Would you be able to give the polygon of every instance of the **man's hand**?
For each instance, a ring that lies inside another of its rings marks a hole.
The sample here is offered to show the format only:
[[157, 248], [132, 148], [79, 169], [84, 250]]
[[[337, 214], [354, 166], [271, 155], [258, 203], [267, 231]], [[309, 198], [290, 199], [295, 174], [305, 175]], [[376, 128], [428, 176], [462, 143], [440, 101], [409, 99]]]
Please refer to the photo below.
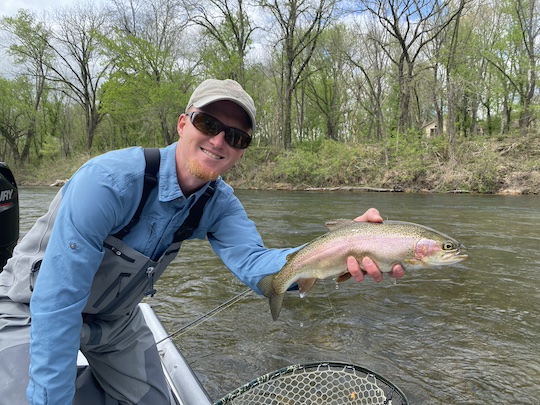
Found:
[[[376, 282], [380, 282], [383, 278], [382, 272], [378, 268], [374, 262], [369, 257], [363, 257], [361, 265], [354, 257], [350, 256], [347, 260], [347, 267], [353, 278], [358, 282], [362, 282], [366, 274], [372, 278]], [[374, 208], [370, 208], [363, 214], [355, 219], [355, 221], [362, 222], [382, 222], [383, 220], [378, 210]], [[396, 264], [389, 274], [390, 277], [395, 278], [401, 278], [405, 273], [405, 269], [400, 264]]]

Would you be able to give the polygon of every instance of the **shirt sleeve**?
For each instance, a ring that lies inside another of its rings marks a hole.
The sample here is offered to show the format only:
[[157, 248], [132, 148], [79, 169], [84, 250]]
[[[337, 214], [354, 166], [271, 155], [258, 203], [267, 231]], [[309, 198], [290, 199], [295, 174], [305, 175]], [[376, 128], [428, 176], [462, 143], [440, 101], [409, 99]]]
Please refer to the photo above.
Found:
[[226, 202], [218, 204], [222, 210], [211, 228], [208, 238], [213, 249], [220, 258], [233, 274], [254, 291], [262, 296], [261, 290], [257, 287], [257, 283], [265, 276], [276, 273], [283, 267], [287, 260], [287, 256], [300, 248], [294, 248], [272, 249], [265, 247], [261, 237], [253, 221], [249, 219], [245, 210], [238, 198], [233, 195]]
[[72, 403], [75, 387], [77, 353], [80, 345], [80, 335], [82, 324], [82, 312], [88, 299], [93, 279], [103, 257], [103, 241], [113, 228], [123, 221], [130, 206], [121, 188], [115, 181], [115, 177], [105, 169], [97, 164], [88, 163], [75, 174], [62, 190], [62, 199], [31, 299], [30, 381], [27, 391], [28, 400], [32, 404], [44, 404], [67, 405]]

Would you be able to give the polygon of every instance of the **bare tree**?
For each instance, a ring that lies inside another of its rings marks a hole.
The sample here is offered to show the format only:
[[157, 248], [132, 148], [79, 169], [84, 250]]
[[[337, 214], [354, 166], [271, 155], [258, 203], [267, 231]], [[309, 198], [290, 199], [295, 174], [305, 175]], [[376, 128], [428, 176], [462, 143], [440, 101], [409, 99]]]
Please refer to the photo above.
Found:
[[518, 87], [522, 109], [520, 119], [520, 128], [523, 135], [528, 134], [530, 126], [534, 120], [534, 115], [532, 111], [532, 104], [535, 96], [537, 85], [537, 61], [540, 48], [539, 40], [540, 36], [540, 17], [538, 7], [538, 0], [516, 0], [515, 9], [518, 23], [520, 28], [521, 36], [524, 52], [524, 59], [521, 65], [521, 76], [523, 79]]
[[[305, 81], [306, 87], [306, 95], [317, 109], [311, 113], [319, 115], [325, 121], [326, 127], [325, 137], [329, 139], [336, 140], [340, 140], [340, 126], [343, 122], [343, 116], [342, 112], [344, 107], [345, 91], [345, 80], [344, 76], [346, 60], [344, 56], [346, 44], [350, 38], [345, 35], [346, 31], [346, 27], [342, 25], [338, 25], [325, 31], [315, 50], [308, 76]], [[302, 122], [298, 124], [303, 127]]]
[[460, 90], [459, 81], [456, 72], [458, 66], [457, 57], [458, 59], [457, 49], [460, 44], [460, 37], [459, 33], [460, 27], [460, 20], [465, 2], [464, 0], [460, 0], [460, 6], [458, 7], [454, 17], [447, 25], [450, 30], [448, 52], [448, 57], [445, 64], [446, 70], [446, 77], [448, 100], [448, 109], [447, 126], [446, 130], [449, 143], [449, 156], [451, 160], [455, 160], [455, 141], [456, 133], [455, 129], [456, 115], [457, 97]]
[[[415, 72], [415, 68], [425, 46], [434, 40], [459, 14], [466, 1], [460, 0], [456, 7], [454, 0], [360, 0], [367, 10], [378, 18], [381, 24], [394, 40], [389, 43], [380, 43], [389, 58], [396, 65], [399, 84], [399, 108], [398, 131], [403, 132], [412, 126], [410, 108]], [[400, 51], [395, 51], [396, 46]]]
[[263, 7], [271, 11], [279, 27], [279, 47], [282, 55], [281, 74], [280, 105], [282, 124], [281, 135], [284, 148], [290, 149], [292, 141], [292, 101], [296, 90], [311, 59], [319, 37], [329, 23], [335, 4], [333, 0], [291, 0], [287, 1], [275, 0], [262, 0]]
[[94, 3], [81, 1], [73, 6], [57, 9], [54, 15], [55, 28], [50, 32], [50, 37], [46, 38], [49, 49], [54, 55], [54, 61], [47, 65], [50, 72], [47, 79], [56, 84], [57, 89], [65, 94], [81, 107], [85, 118], [86, 140], [86, 150], [91, 149], [96, 130], [102, 118], [99, 108], [98, 92], [101, 84], [105, 79], [109, 70], [109, 62], [100, 57], [101, 53], [98, 47], [98, 39], [106, 25], [106, 15], [95, 8]]
[[208, 2], [195, 1], [187, 6], [190, 17], [193, 22], [203, 28], [206, 34], [218, 44], [219, 57], [223, 59], [221, 65], [225, 67], [225, 74], [228, 78], [236, 80], [244, 86], [246, 85], [245, 70], [246, 57], [252, 40], [252, 35], [256, 28], [253, 24], [249, 16], [247, 6], [245, 0], [208, 0]]
[[363, 108], [370, 117], [370, 127], [376, 138], [385, 140], [385, 163], [388, 164], [388, 153], [386, 142], [390, 120], [390, 114], [385, 113], [385, 102], [389, 95], [389, 82], [388, 77], [390, 63], [380, 44], [386, 42], [387, 32], [370, 19], [365, 19], [362, 25], [356, 25], [353, 30], [364, 34], [358, 35], [350, 52], [347, 56], [352, 67], [351, 71], [354, 93]]

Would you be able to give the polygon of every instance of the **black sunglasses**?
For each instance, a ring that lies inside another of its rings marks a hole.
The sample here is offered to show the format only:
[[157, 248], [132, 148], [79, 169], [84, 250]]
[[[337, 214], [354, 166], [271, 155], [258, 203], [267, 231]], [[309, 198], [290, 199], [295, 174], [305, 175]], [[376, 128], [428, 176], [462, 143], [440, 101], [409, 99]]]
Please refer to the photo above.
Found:
[[224, 131], [225, 133], [225, 142], [232, 147], [240, 149], [245, 149], [250, 145], [252, 138], [249, 134], [239, 129], [225, 126], [222, 122], [208, 114], [195, 111], [193, 112], [186, 113], [194, 127], [201, 132], [208, 136], [215, 136]]

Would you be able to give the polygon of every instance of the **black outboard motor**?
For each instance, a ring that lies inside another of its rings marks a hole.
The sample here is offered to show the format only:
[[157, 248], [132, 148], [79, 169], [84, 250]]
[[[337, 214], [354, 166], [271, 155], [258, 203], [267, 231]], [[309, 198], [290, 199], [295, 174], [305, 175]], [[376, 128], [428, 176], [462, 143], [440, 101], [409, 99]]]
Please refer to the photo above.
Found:
[[11, 256], [14, 248], [18, 241], [19, 235], [19, 203], [17, 186], [13, 175], [11, 171], [5, 163], [0, 162], [0, 273], [8, 260]]

